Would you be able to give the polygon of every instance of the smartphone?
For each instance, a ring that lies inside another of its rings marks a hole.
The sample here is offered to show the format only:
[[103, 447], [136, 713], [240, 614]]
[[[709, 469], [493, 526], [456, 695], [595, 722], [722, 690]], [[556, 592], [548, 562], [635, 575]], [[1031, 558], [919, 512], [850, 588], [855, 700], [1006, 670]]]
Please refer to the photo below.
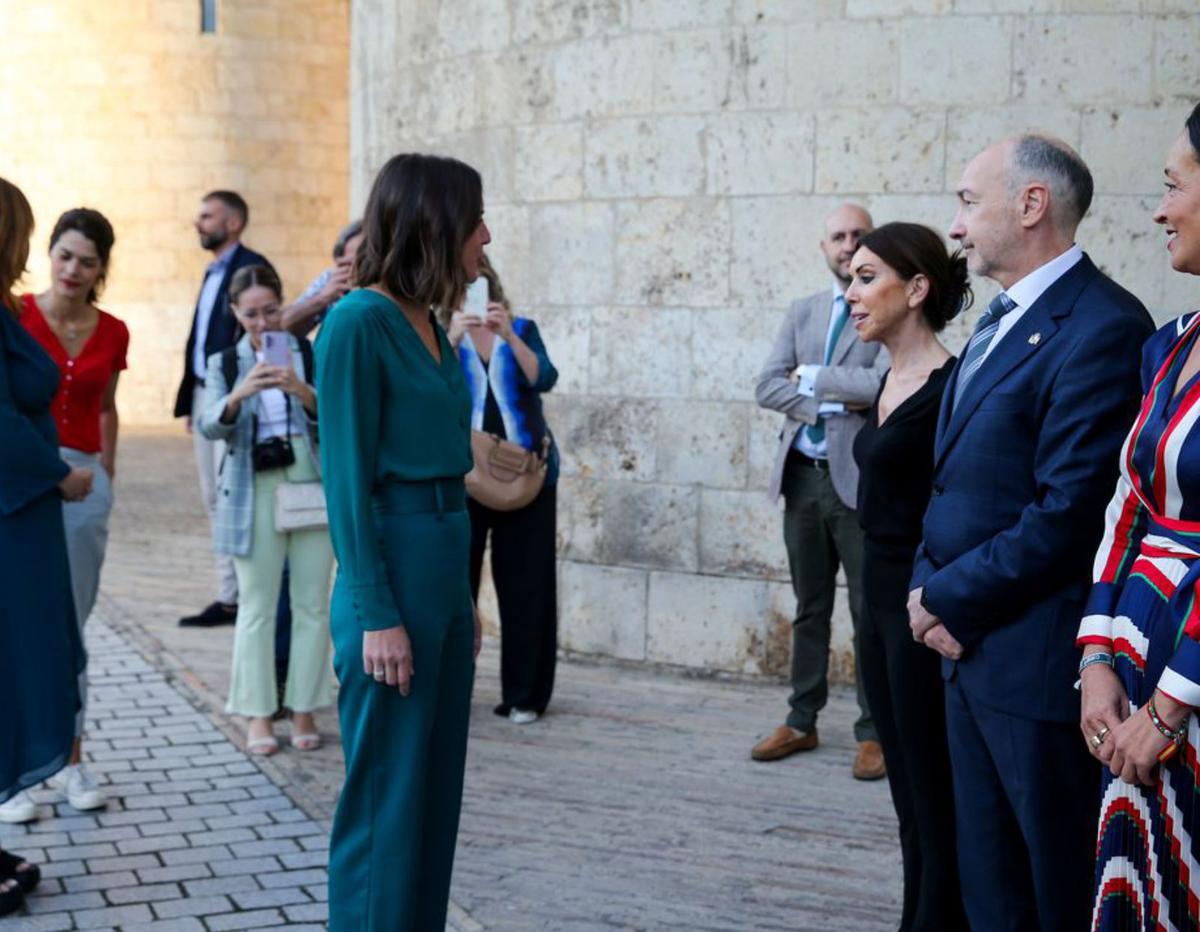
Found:
[[467, 289], [463, 307], [464, 314], [475, 316], [481, 320], [486, 319], [489, 293], [487, 279], [480, 275], [476, 280], [469, 285]]
[[267, 331], [262, 334], [262, 348], [264, 361], [273, 366], [290, 367], [292, 363], [291, 354], [286, 331]]

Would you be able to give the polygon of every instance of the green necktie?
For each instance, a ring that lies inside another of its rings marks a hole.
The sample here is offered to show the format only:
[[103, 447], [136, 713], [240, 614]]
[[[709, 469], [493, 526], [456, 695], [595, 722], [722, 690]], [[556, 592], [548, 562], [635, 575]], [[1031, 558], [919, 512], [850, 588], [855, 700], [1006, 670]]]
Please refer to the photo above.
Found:
[[[836, 347], [849, 317], [848, 305], [843, 295], [838, 295], [835, 300], [832, 320], [823, 361], [825, 365], [830, 365]], [[825, 441], [825, 419], [819, 416], [816, 424], [805, 428], [806, 435], [813, 445], [818, 446]]]

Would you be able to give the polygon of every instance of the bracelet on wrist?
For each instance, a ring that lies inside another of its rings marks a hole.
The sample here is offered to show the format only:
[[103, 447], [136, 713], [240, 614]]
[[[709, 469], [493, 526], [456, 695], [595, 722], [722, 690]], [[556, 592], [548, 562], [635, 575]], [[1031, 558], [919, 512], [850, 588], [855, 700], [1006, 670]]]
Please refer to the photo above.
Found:
[[1113, 654], [1107, 651], [1097, 651], [1083, 657], [1080, 662], [1077, 673], [1081, 674], [1087, 667], [1095, 665], [1102, 664], [1112, 667], [1114, 663], [1114, 659]]
[[1153, 692], [1146, 705], [1147, 714], [1155, 727], [1163, 737], [1170, 742], [1157, 757], [1160, 763], [1170, 759], [1179, 749], [1186, 735], [1187, 725], [1186, 719], [1178, 729], [1171, 729], [1163, 720], [1157, 710]]

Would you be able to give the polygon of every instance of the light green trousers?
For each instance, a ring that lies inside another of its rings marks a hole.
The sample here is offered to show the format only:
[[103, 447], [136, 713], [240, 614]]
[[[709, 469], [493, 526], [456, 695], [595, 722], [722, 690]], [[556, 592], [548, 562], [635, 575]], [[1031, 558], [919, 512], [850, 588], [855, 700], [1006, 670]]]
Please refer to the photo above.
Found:
[[331, 704], [332, 691], [331, 648], [328, 611], [333, 552], [327, 529], [280, 533], [274, 529], [275, 488], [281, 483], [315, 481], [319, 479], [302, 442], [298, 447], [297, 462], [287, 468], [255, 473], [253, 532], [251, 554], [234, 558], [239, 595], [227, 713], [255, 717], [272, 716], [278, 704], [274, 656], [276, 611], [285, 559], [290, 565], [290, 595], [293, 626], [284, 704], [295, 712], [309, 712]]

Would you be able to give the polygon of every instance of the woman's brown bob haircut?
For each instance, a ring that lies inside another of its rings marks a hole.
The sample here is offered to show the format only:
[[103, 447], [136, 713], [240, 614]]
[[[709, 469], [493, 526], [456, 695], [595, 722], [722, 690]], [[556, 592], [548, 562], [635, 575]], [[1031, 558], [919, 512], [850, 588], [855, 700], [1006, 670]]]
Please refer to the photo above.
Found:
[[24, 273], [29, 254], [29, 245], [34, 226], [34, 217], [28, 201], [20, 189], [4, 178], [0, 178], [0, 302], [10, 314], [17, 315], [17, 306], [12, 294], [12, 289]]
[[380, 171], [372, 186], [363, 217], [363, 241], [357, 253], [355, 276], [360, 287], [379, 285], [399, 299], [423, 306], [449, 309], [460, 306], [467, 282], [462, 263], [463, 246], [481, 221], [483, 209], [481, 177], [476, 170], [456, 159], [418, 154], [400, 154], [390, 159]]

